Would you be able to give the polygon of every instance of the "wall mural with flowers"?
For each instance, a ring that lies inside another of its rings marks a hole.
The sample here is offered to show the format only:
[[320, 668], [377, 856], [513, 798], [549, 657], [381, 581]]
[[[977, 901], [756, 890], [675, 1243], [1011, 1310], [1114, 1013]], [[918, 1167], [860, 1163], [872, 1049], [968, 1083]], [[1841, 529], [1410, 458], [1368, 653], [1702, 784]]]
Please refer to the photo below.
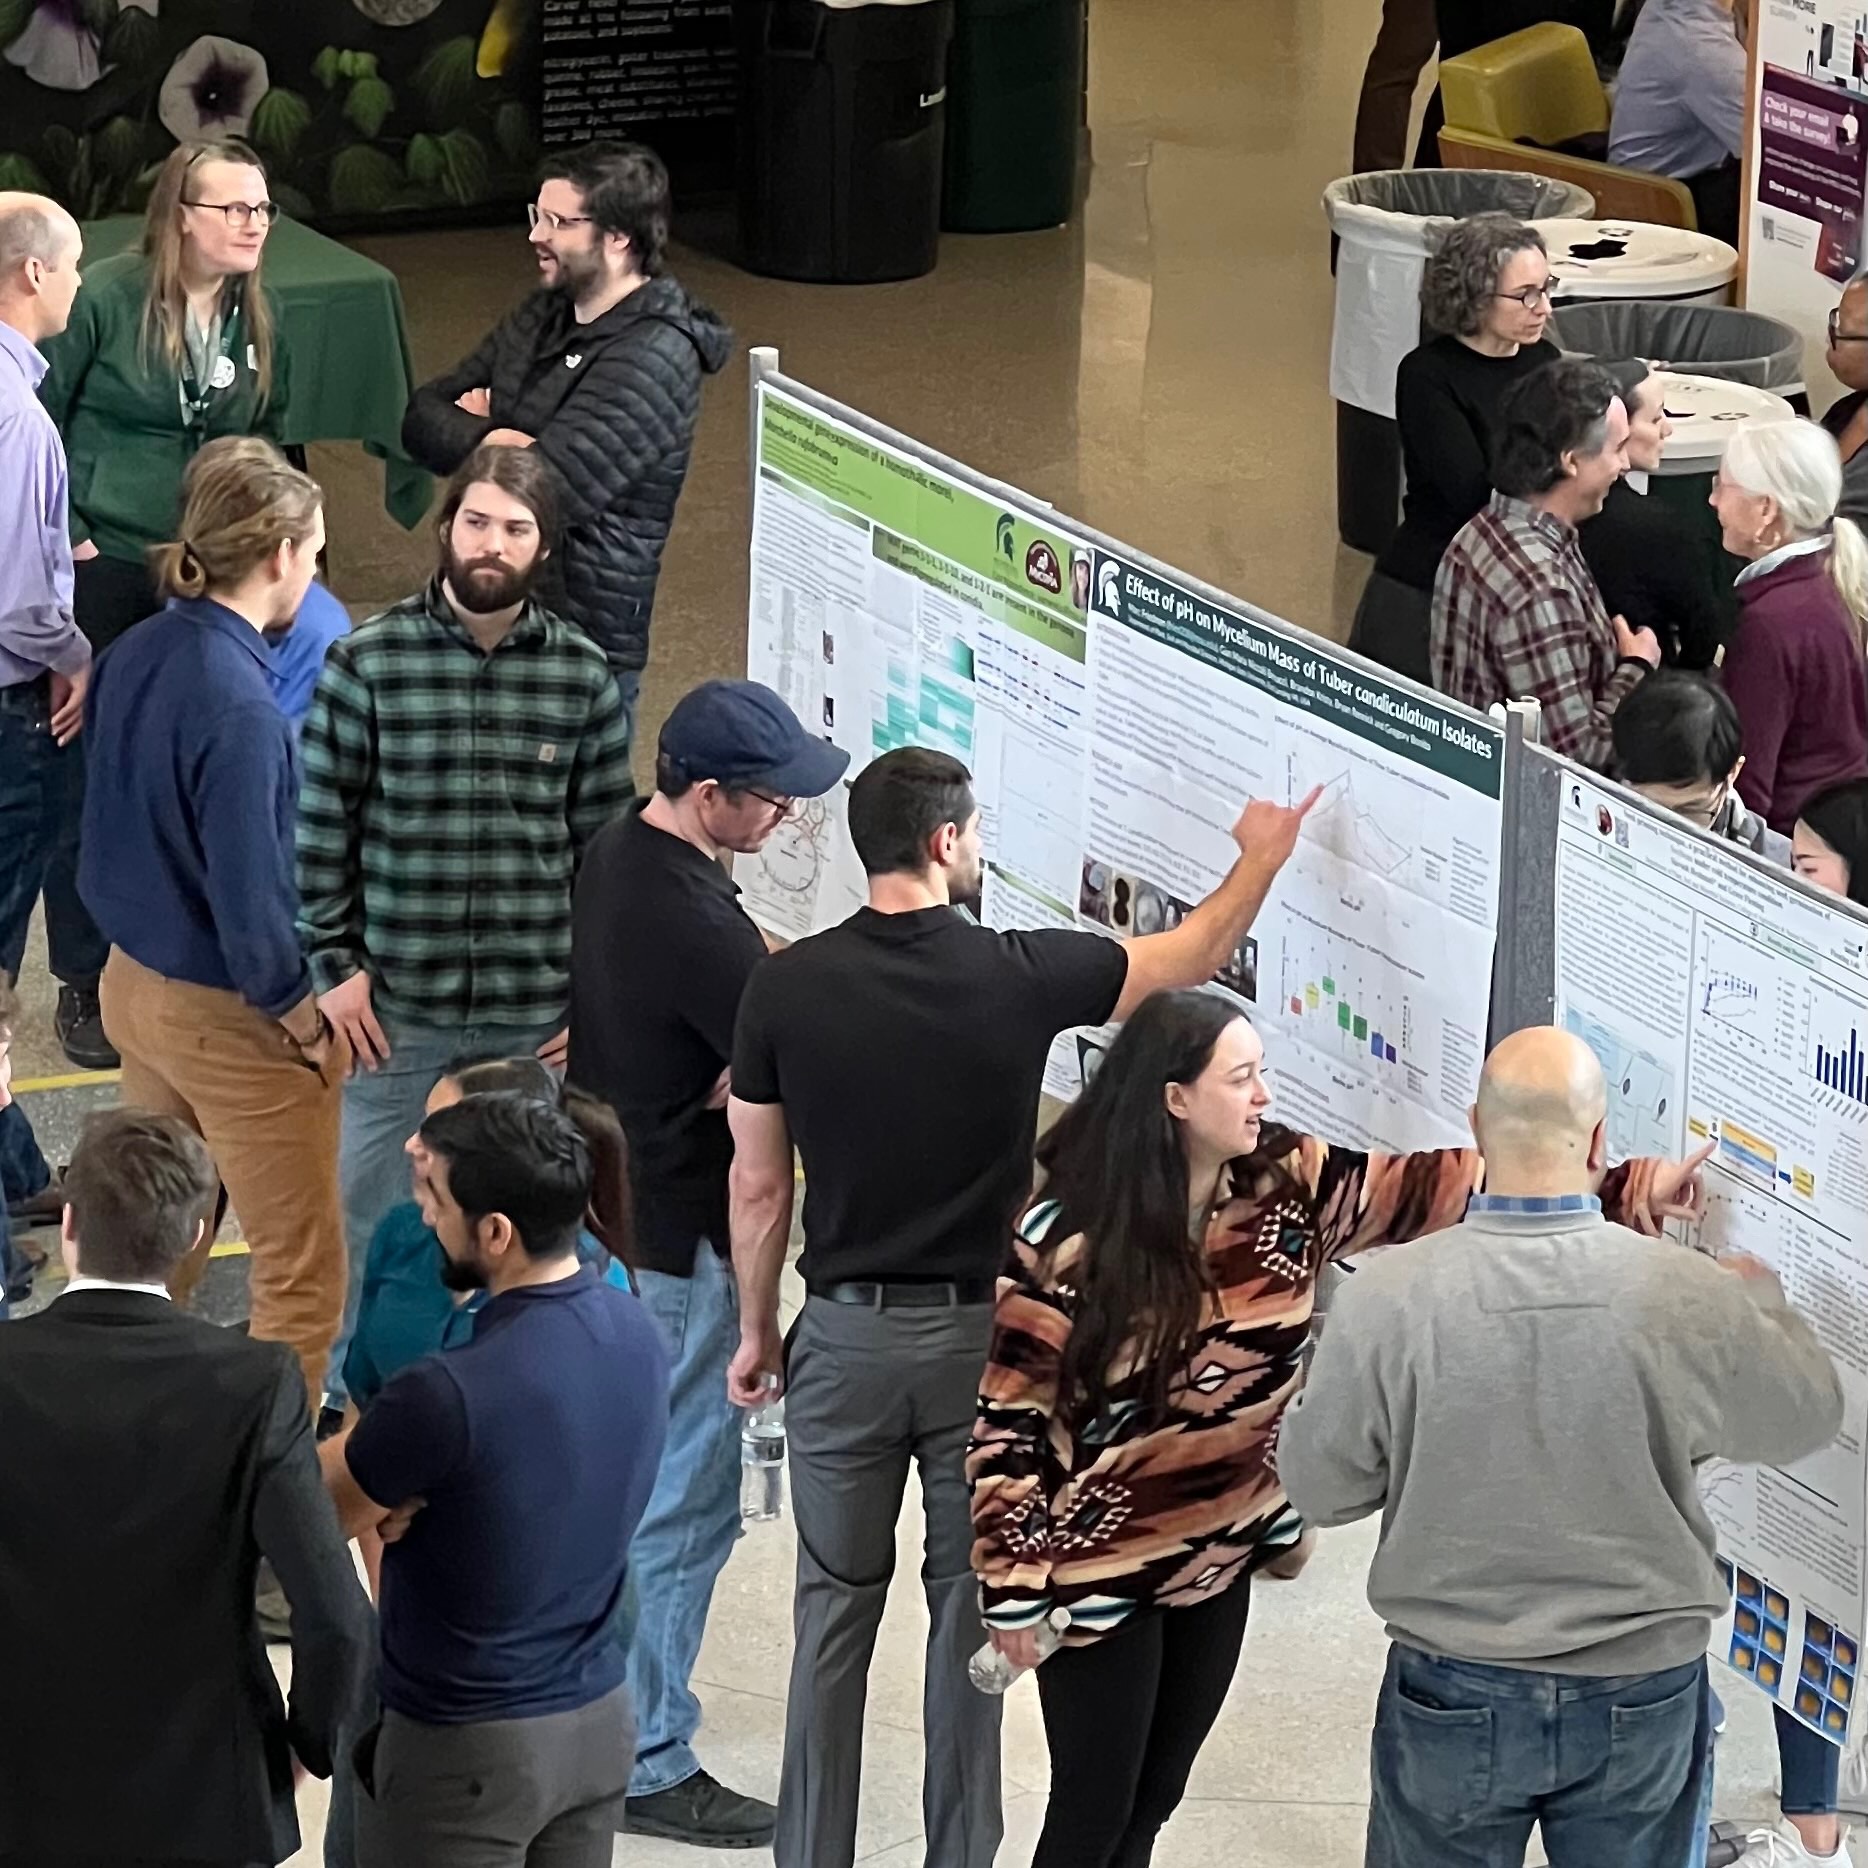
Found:
[[271, 193], [292, 216], [338, 230], [379, 221], [490, 218], [531, 197], [539, 152], [541, 0], [0, 0], [0, 187], [50, 192], [84, 219], [140, 210], [156, 170], [175, 141], [201, 136], [245, 136], [267, 160]]

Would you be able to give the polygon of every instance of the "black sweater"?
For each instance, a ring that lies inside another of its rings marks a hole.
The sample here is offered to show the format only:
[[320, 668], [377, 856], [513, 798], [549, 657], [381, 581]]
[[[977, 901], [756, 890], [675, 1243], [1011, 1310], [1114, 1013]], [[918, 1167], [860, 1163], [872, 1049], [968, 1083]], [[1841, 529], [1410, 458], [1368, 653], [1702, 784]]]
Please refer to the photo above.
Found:
[[1611, 490], [1602, 512], [1579, 527], [1579, 545], [1610, 613], [1622, 615], [1632, 628], [1652, 627], [1667, 663], [1698, 671], [1711, 667], [1717, 647], [1735, 628], [1736, 602], [1722, 564], [1717, 562], [1713, 532], [1659, 494], [1641, 494], [1620, 481]]
[[1509, 389], [1528, 373], [1560, 358], [1561, 352], [1548, 338], [1504, 358], [1483, 355], [1456, 337], [1443, 335], [1423, 344], [1402, 360], [1396, 378], [1396, 410], [1407, 480], [1401, 528], [1377, 562], [1376, 571], [1420, 589], [1431, 590], [1441, 558], [1457, 532], [1488, 502], [1491, 492], [1491, 446], [1498, 407]]

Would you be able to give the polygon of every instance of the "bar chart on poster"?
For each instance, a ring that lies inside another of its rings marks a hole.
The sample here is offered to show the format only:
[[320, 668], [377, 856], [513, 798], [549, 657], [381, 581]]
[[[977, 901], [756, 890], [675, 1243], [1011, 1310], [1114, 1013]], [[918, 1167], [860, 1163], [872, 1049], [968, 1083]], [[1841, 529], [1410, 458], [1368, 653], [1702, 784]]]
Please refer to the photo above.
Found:
[[[1117, 939], [1145, 938], [1177, 927], [1238, 859], [1232, 830], [1248, 797], [1290, 803], [1319, 792], [1297, 848], [1255, 924], [1210, 982], [1256, 1019], [1271, 1049], [1279, 1119], [1343, 1145], [1394, 1150], [1464, 1144], [1487, 1033], [1499, 890], [1504, 731], [1495, 724], [1361, 669], [1311, 639], [1105, 548], [1039, 502], [951, 469], [771, 382], [759, 389], [749, 667], [862, 766], [909, 743], [951, 753], [973, 772], [987, 865], [978, 914], [995, 928], [1086, 928]], [[845, 917], [864, 897], [838, 798], [796, 815], [741, 878], [749, 911], [773, 932], [793, 939]], [[1068, 1033], [1053, 1048], [1045, 1087], [1072, 1097], [1114, 1034]]]
[[1868, 1158], [1868, 960], [1859, 923], [1800, 888], [1592, 783], [1564, 784], [1556, 862], [1558, 1019], [1594, 1049], [1608, 1081], [1610, 1155], [1679, 1154], [1711, 1144], [1706, 1215], [1693, 1240], [1704, 1250], [1749, 1252], [1769, 1263], [1834, 1358], [1845, 1392], [1844, 1427], [1828, 1449], [1785, 1468], [1716, 1466], [1704, 1472], [1702, 1490], [1733, 1596], [1713, 1651], [1799, 1718], [1834, 1738], [1846, 1733], [1853, 1702], [1854, 1658], [1868, 1606]]

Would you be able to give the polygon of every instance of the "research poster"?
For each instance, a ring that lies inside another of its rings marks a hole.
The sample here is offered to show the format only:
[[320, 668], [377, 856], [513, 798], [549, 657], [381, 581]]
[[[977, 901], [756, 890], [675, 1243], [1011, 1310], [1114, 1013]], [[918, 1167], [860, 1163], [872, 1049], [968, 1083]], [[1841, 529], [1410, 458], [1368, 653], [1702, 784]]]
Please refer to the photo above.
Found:
[[1556, 866], [1558, 1019], [1595, 1049], [1609, 1079], [1611, 1154], [1679, 1153], [1712, 1141], [1707, 1214], [1696, 1241], [1703, 1249], [1747, 1251], [1770, 1263], [1835, 1360], [1847, 1396], [1843, 1428], [1831, 1448], [1786, 1468], [1716, 1465], [1702, 1471], [1702, 1496], [1716, 1529], [1733, 1601], [1713, 1651], [1801, 1720], [1840, 1742], [1849, 1732], [1864, 1622], [1865, 1443], [1868, 1439], [1868, 955], [1858, 921], [1583, 779], [1570, 779], [1563, 790]]
[[1744, 304], [1793, 325], [1804, 338], [1805, 375], [1819, 407], [1832, 396], [1823, 362], [1826, 317], [1862, 261], [1864, 200], [1868, 192], [1868, 12], [1847, 0], [1758, 0], [1747, 183], [1748, 244]]
[[[1266, 1037], [1278, 1119], [1346, 1146], [1396, 1150], [1463, 1144], [1485, 1046], [1498, 903], [1504, 734], [1498, 726], [1365, 674], [1299, 635], [1227, 609], [1086, 544], [1043, 506], [966, 485], [768, 386], [762, 392], [748, 666], [861, 765], [894, 746], [916, 742], [953, 752], [975, 771], [987, 862], [978, 914], [989, 926], [1087, 928], [1120, 939], [1170, 930], [1221, 880], [1237, 854], [1230, 832], [1248, 797], [1294, 802], [1318, 786], [1323, 794], [1263, 913], [1211, 983], [1238, 999]], [[864, 897], [839, 798], [809, 807], [737, 874], [752, 914], [790, 939], [843, 919]], [[1114, 1039], [1106, 1028], [1064, 1034], [1048, 1059], [1046, 1090], [1074, 1097]]]

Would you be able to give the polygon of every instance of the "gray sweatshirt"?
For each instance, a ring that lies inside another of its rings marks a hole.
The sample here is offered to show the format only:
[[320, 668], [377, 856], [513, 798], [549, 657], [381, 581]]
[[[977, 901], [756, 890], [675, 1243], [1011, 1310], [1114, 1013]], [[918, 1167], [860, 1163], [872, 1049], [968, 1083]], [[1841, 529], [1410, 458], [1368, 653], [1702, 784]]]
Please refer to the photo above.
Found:
[[1293, 1507], [1323, 1528], [1383, 1513], [1367, 1594], [1394, 1640], [1452, 1659], [1568, 1674], [1638, 1674], [1684, 1665], [1701, 1654], [1727, 1596], [1714, 1560], [1715, 1535], [1697, 1496], [1696, 1467], [1710, 1458], [1783, 1464], [1826, 1446], [1840, 1427], [1843, 1394], [1828, 1355], [1772, 1282], [1744, 1280], [1695, 1251], [1606, 1222], [1597, 1210], [1534, 1215], [1482, 1210], [1457, 1226], [1387, 1253], [1356, 1270], [1334, 1304], [1305, 1390], [1283, 1418], [1276, 1463]]

